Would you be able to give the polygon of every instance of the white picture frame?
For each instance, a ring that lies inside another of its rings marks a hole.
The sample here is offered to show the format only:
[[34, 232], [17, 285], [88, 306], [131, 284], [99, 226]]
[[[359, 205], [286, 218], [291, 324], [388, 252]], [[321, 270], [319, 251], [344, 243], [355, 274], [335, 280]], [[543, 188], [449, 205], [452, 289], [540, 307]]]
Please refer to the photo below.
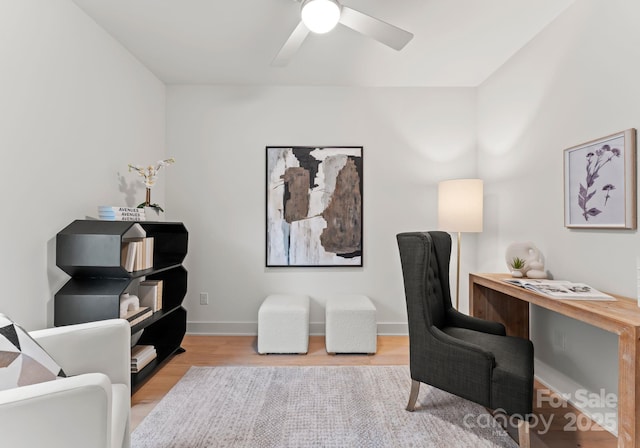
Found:
[[565, 228], [637, 229], [636, 205], [636, 129], [633, 128], [568, 148], [564, 150], [564, 200]]

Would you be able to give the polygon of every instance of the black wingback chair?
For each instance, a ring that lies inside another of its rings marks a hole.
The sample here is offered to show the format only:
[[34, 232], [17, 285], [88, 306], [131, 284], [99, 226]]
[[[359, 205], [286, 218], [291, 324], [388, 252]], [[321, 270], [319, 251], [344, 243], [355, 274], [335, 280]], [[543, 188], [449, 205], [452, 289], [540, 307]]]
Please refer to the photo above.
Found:
[[506, 335], [504, 325], [468, 316], [459, 312], [452, 307], [450, 295], [449, 266], [451, 251], [451, 236], [443, 231], [401, 233], [397, 235], [406, 297], [410, 345], [410, 367], [412, 386], [407, 410], [414, 411], [421, 382], [479, 404], [492, 410], [499, 410], [511, 415], [521, 416], [525, 419], [519, 422], [520, 446], [528, 446], [529, 436], [528, 416], [532, 414], [533, 398], [533, 346], [530, 340]]

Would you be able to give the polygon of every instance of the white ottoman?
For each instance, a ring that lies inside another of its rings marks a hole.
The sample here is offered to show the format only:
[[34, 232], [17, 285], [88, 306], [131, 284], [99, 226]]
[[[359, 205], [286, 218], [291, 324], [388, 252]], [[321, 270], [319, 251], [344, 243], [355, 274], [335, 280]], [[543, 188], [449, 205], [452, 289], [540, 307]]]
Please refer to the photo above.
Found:
[[368, 297], [363, 295], [344, 295], [342, 296], [334, 296], [327, 299], [326, 304], [326, 349], [328, 353], [361, 353], [374, 354], [377, 349], [377, 335], [376, 308]]
[[308, 352], [309, 332], [309, 316], [310, 298], [305, 295], [270, 295], [264, 300], [259, 309], [258, 318], [258, 350], [259, 354], [276, 353], [295, 353], [304, 354]]

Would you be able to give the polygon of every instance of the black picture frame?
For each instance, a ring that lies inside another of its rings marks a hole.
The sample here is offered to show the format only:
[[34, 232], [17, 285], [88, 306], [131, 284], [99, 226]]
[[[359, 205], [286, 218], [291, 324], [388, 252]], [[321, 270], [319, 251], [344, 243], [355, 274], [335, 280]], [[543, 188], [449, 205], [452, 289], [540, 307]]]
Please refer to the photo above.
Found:
[[363, 267], [363, 146], [266, 146], [266, 267]]

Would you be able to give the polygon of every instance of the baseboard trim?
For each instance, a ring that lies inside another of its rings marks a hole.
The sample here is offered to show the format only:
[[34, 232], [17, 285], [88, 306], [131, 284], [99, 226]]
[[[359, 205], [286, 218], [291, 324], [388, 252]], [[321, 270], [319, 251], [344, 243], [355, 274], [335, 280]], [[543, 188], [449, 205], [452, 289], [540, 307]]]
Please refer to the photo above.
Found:
[[[245, 336], [256, 336], [258, 332], [258, 326], [257, 322], [203, 322], [193, 321], [187, 323], [187, 333], [193, 335], [215, 335], [226, 336], [230, 335]], [[379, 335], [392, 336], [408, 336], [408, 328], [407, 323], [399, 322], [381, 322], [377, 324], [377, 332]], [[309, 331], [311, 335], [325, 335], [325, 322], [311, 322]]]

